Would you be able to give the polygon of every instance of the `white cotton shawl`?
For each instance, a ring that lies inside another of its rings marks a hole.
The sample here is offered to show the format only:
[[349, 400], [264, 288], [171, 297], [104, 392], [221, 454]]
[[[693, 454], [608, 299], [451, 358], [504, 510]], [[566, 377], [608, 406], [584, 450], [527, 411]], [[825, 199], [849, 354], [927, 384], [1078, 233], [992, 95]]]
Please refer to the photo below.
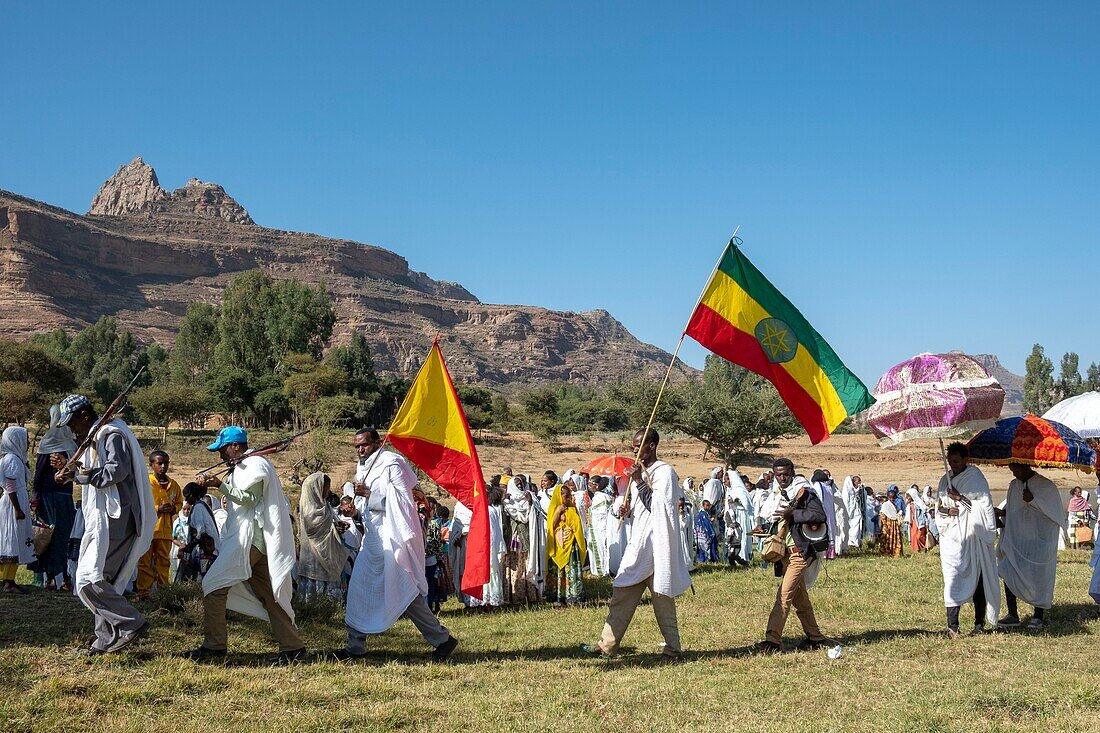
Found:
[[849, 544], [850, 519], [848, 513], [846, 504], [840, 491], [833, 490], [833, 500], [836, 523], [836, 535], [834, 548], [838, 557], [848, 550]]
[[[1000, 576], [1010, 590], [1024, 602], [1037, 608], [1050, 609], [1053, 603], [1059, 537], [1063, 534], [1062, 520], [1065, 512], [1058, 490], [1051, 480], [1035, 473], [1026, 483], [1014, 478], [1008, 488], [1005, 517], [997, 554]], [[1023, 492], [1025, 486], [1031, 490], [1034, 499], [1029, 503], [1023, 501]]]
[[929, 508], [924, 499], [916, 488], [910, 487], [905, 493], [912, 498], [914, 504], [920, 509], [925, 511]]
[[234, 485], [247, 486], [259, 479], [263, 482], [263, 497], [254, 507], [246, 508], [230, 501], [226, 508], [226, 518], [221, 530], [221, 545], [219, 553], [203, 580], [203, 594], [207, 595], [223, 588], [229, 588], [226, 608], [268, 621], [269, 615], [246, 581], [252, 576], [251, 556], [256, 520], [260, 520], [266, 551], [266, 559], [275, 599], [293, 622], [295, 616], [292, 604], [292, 576], [295, 565], [295, 543], [290, 514], [290, 505], [274, 467], [266, 458], [253, 456], [239, 462], [225, 479]]
[[60, 405], [52, 405], [50, 411], [49, 426], [40, 440], [37, 452], [39, 455], [61, 453], [70, 456], [75, 452], [78, 446], [69, 427], [57, 425], [60, 420]]
[[[18, 426], [8, 426], [0, 439], [0, 532], [0, 556], [17, 558], [19, 565], [34, 561], [33, 545], [29, 542], [32, 532], [31, 510], [29, 504], [28, 485], [30, 481], [30, 473], [27, 464], [27, 454], [28, 438], [26, 429]], [[22, 520], [16, 518], [15, 506], [9, 498], [5, 496], [4, 478], [14, 479], [15, 489], [14, 494], [25, 515]]]
[[348, 553], [339, 534], [335, 530], [336, 516], [324, 496], [325, 473], [316, 472], [305, 478], [299, 498], [298, 523], [299, 552], [298, 559], [298, 577], [332, 583], [341, 581], [343, 569], [347, 561]]
[[686, 591], [692, 585], [682, 546], [678, 500], [680, 489], [675, 471], [666, 463], [656, 460], [648, 469], [650, 486], [652, 490], [651, 509], [647, 510], [639, 499], [632, 505], [633, 523], [630, 537], [613, 585], [619, 587], [635, 585], [652, 577], [652, 592], [674, 597]]
[[[117, 432], [126, 440], [140, 509], [137, 535], [129, 553], [119, 570], [112, 585], [119, 594], [124, 592], [139, 561], [149, 548], [157, 520], [152, 492], [140, 444], [124, 422], [116, 419], [101, 427], [83, 459], [91, 469], [102, 468], [102, 458], [106, 439]], [[104, 580], [103, 572], [109, 544], [109, 519], [121, 517], [121, 507], [118, 489], [113, 485], [101, 490], [89, 485], [82, 485], [82, 501], [81, 510], [84, 526], [74, 581], [74, 592], [90, 610], [96, 610], [81, 597], [81, 592], [87, 585]]]
[[[729, 470], [728, 475], [730, 484], [725, 499], [725, 514], [728, 533], [731, 520], [739, 523], [742, 531], [739, 553], [742, 558], [751, 559], [753, 539], [751, 533], [755, 523], [755, 518], [753, 498], [741, 478], [740, 474], [734, 470]], [[735, 504], [735, 500], [740, 500], [740, 507]]]
[[714, 507], [719, 508], [724, 494], [724, 486], [719, 478], [714, 477], [707, 480], [702, 487], [702, 500], [710, 502]]
[[[958, 475], [949, 478], [946, 473], [939, 482], [938, 500], [946, 509], [959, 508], [958, 517], [946, 516], [936, 511], [936, 522], [939, 533], [941, 565], [944, 577], [944, 602], [946, 607], [960, 606], [972, 601], [980, 574], [987, 604], [986, 617], [990, 624], [996, 623], [1000, 610], [999, 578], [995, 553], [996, 521], [987, 481], [981, 471], [972, 465]], [[950, 483], [972, 504], [968, 509], [962, 502], [956, 503], [947, 496]]]
[[385, 494], [385, 510], [378, 526], [371, 520], [365, 521], [363, 544], [357, 557], [348, 590], [345, 620], [347, 625], [361, 633], [374, 634], [383, 632], [391, 627], [418, 595], [426, 595], [428, 590], [425, 572], [425, 556], [423, 532], [412, 491], [417, 483], [416, 475], [405, 458], [386, 450], [363, 480], [372, 491]]
[[590, 569], [593, 575], [604, 576], [608, 575], [608, 544], [609, 534], [607, 521], [611, 507], [612, 501], [611, 496], [603, 491], [598, 491], [593, 494], [591, 501], [589, 526], [591, 531], [591, 543], [594, 547], [595, 552], [590, 554]]

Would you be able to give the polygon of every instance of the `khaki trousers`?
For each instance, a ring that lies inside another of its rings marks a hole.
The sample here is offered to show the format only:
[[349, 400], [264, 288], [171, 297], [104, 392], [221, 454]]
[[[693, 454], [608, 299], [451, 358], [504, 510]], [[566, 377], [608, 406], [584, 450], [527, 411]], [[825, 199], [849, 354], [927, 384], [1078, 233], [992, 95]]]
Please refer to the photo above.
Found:
[[[267, 557], [253, 545], [250, 550], [251, 575], [247, 582], [268, 613], [272, 629], [282, 651], [294, 651], [304, 647], [295, 624], [275, 599], [267, 564]], [[224, 651], [227, 647], [226, 603], [229, 589], [228, 586], [204, 596], [204, 636], [203, 647], [213, 651]]]
[[664, 653], [672, 655], [679, 654], [681, 650], [677, 621], [675, 599], [652, 591], [652, 575], [646, 580], [631, 586], [614, 586], [609, 608], [609, 612], [601, 635], [600, 646], [605, 653], [612, 654], [616, 652], [641, 600], [644, 590], [649, 589], [651, 593], [651, 603], [657, 623], [665, 641]]
[[776, 599], [767, 623], [766, 640], [776, 644], [781, 644], [783, 631], [791, 608], [793, 605], [807, 638], [814, 640], [822, 639], [823, 635], [818, 626], [805, 582], [805, 573], [810, 564], [795, 548], [789, 548], [788, 556], [784, 561], [786, 565], [780, 586], [776, 595]]
[[158, 539], [152, 539], [148, 552], [140, 558], [138, 565], [138, 575], [135, 585], [135, 591], [140, 596], [144, 596], [149, 593], [155, 581], [159, 587], [167, 586], [169, 580], [171, 539]]

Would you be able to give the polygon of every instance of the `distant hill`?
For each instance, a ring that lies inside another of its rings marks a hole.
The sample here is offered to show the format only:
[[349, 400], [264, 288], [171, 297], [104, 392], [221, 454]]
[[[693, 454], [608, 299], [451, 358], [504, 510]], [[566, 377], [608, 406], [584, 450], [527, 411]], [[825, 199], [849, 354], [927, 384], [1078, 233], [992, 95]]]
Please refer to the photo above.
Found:
[[1023, 391], [1024, 377], [1013, 373], [1004, 368], [996, 355], [987, 354], [973, 355], [999, 382], [1006, 393], [1005, 401], [1001, 416], [1018, 415], [1023, 414]]
[[[88, 215], [80, 215], [0, 189], [0, 335], [21, 338], [57, 328], [80, 329], [105, 314], [114, 315], [141, 340], [171, 346], [186, 306], [193, 301], [218, 302], [222, 290], [234, 275], [258, 267], [273, 276], [327, 285], [338, 316], [333, 342], [345, 343], [356, 330], [367, 335], [380, 372], [406, 376], [419, 365], [433, 338], [439, 336], [453, 373], [463, 380], [501, 388], [557, 381], [599, 384], [636, 375], [662, 375], [672, 355], [638, 340], [607, 311], [563, 312], [530, 306], [484, 304], [464, 287], [411, 270], [403, 257], [375, 245], [257, 226], [246, 209], [218, 185], [193, 179], [174, 192], [162, 189], [153, 168], [139, 158], [119, 168], [94, 197]], [[683, 364], [676, 373], [681, 376], [697, 372]]]

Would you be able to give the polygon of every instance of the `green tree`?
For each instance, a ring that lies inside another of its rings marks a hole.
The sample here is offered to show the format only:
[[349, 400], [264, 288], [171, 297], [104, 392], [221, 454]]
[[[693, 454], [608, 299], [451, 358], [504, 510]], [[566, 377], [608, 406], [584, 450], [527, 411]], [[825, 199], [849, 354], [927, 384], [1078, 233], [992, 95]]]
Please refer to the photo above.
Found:
[[317, 361], [309, 354], [292, 353], [287, 355], [284, 361], [286, 370], [290, 372], [284, 381], [283, 389], [299, 426], [312, 421], [313, 409], [321, 398], [334, 396], [344, 391], [346, 386], [347, 374], [327, 363]]
[[22, 343], [0, 338], [0, 419], [22, 423], [31, 418], [41, 420], [48, 417], [48, 406], [59, 399], [76, 386], [73, 370], [63, 358], [55, 355], [45, 346], [34, 343]]
[[168, 427], [171, 422], [179, 422], [187, 424], [195, 424], [205, 417], [208, 401], [202, 390], [193, 386], [163, 383], [133, 389], [128, 400], [144, 423], [162, 429], [162, 442], [167, 439]]
[[1093, 361], [1088, 368], [1086, 378], [1086, 389], [1090, 391], [1100, 391], [1100, 365]]
[[92, 325], [76, 333], [72, 338], [66, 353], [67, 359], [77, 376], [79, 388], [92, 394], [102, 403], [109, 404], [131, 380], [138, 368], [138, 347], [133, 334], [128, 331], [119, 332], [117, 319], [112, 316], [102, 316]]
[[1059, 400], [1080, 394], [1083, 390], [1084, 382], [1080, 374], [1079, 365], [1079, 355], [1073, 352], [1069, 352], [1063, 355], [1060, 366], [1060, 374], [1057, 386]]
[[137, 368], [147, 368], [147, 377], [144, 384], [164, 384], [170, 382], [169, 352], [162, 346], [154, 342], [145, 348], [143, 352], [137, 358]]
[[208, 303], [194, 302], [189, 305], [185, 314], [180, 323], [177, 337], [168, 361], [171, 380], [178, 383], [192, 385], [200, 385], [204, 382], [213, 362], [215, 349], [218, 342], [218, 327], [219, 319], [218, 310]]
[[456, 385], [456, 390], [469, 426], [473, 430], [479, 430], [489, 427], [493, 424], [493, 394], [488, 388], [472, 385]]
[[1034, 344], [1031, 354], [1025, 362], [1026, 369], [1023, 390], [1024, 394], [1023, 405], [1025, 411], [1035, 414], [1040, 415], [1050, 408], [1054, 402], [1055, 390], [1052, 361], [1046, 357], [1042, 345]]
[[777, 439], [798, 434], [801, 428], [772, 385], [766, 380], [743, 368], [714, 355], [707, 355], [702, 380], [689, 382], [679, 389], [684, 407], [677, 424], [680, 429], [706, 444], [728, 466], [733, 466], [754, 455]]
[[243, 369], [225, 368], [214, 368], [208, 376], [204, 387], [213, 407], [225, 415], [233, 422], [244, 422], [243, 418], [251, 413], [255, 396], [255, 381], [250, 373]]

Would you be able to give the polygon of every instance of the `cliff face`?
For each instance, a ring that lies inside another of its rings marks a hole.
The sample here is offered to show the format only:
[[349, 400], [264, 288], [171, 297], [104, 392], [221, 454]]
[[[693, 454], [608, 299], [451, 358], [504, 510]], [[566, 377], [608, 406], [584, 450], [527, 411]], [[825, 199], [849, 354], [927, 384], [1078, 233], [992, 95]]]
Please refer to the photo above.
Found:
[[[550, 311], [538, 307], [484, 304], [462, 286], [412, 271], [402, 256], [371, 245], [261, 227], [221, 186], [194, 180], [174, 192], [162, 190], [153, 169], [138, 158], [112, 176], [94, 198], [89, 215], [83, 216], [0, 190], [0, 335], [21, 338], [56, 328], [80, 329], [105, 314], [114, 315], [140, 339], [171, 346], [181, 316], [192, 301], [218, 302], [221, 290], [235, 274], [258, 267], [273, 276], [326, 284], [338, 316], [333, 342], [345, 343], [354, 331], [362, 331], [371, 343], [377, 368], [384, 373], [407, 375], [420, 364], [432, 338], [439, 335], [455, 377], [498, 387], [562, 380], [600, 383], [642, 374], [661, 375], [671, 355], [636, 339], [606, 311], [579, 313]], [[683, 366], [680, 375], [695, 371]]]

